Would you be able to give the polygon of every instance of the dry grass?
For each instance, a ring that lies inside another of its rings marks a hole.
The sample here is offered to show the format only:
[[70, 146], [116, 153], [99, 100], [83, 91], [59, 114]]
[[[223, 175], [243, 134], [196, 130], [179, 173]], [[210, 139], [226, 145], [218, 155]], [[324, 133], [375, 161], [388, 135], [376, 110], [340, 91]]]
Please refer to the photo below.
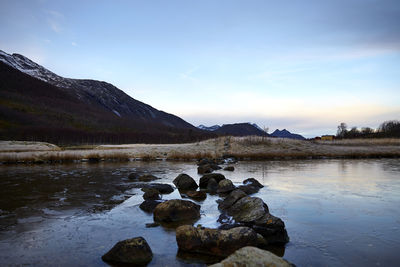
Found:
[[136, 160], [142, 160], [149, 161], [162, 159], [169, 160], [193, 160], [203, 158], [219, 158], [225, 155], [229, 155], [234, 156], [240, 159], [296, 159], [303, 158], [307, 159], [318, 158], [355, 158], [386, 157], [400, 157], [400, 139], [384, 139], [366, 140], [362, 139], [352, 140], [339, 140], [331, 142], [320, 141], [320, 142], [275, 138], [257, 137], [252, 136], [250, 137], [223, 137], [190, 144], [174, 144], [154, 145], [138, 144], [114, 146], [110, 145], [106, 146], [99, 146], [90, 150], [86, 149], [76, 150], [48, 151], [13, 152], [0, 152], [0, 162], [6, 162], [10, 163], [21, 162], [35, 163], [52, 162], [61, 162], [84, 161], [95, 162], [107, 160], [115, 161]]
[[316, 141], [316, 143], [324, 145], [329, 145], [350, 146], [400, 146], [400, 139], [392, 138], [381, 138], [379, 139], [347, 139], [328, 141], [324, 141], [320, 140]]

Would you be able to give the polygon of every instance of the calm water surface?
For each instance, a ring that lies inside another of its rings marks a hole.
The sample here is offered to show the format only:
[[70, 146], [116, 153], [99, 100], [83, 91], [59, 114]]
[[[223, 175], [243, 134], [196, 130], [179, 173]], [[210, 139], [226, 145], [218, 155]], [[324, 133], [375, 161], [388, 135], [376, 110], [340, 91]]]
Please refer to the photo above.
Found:
[[[174, 230], [161, 227], [146, 228], [145, 224], [153, 221], [152, 216], [139, 209], [143, 193], [127, 178], [130, 172], [151, 173], [163, 179], [156, 182], [169, 183], [179, 174], [184, 172], [196, 179], [200, 178], [193, 163], [159, 162], [128, 162], [124, 163], [113, 163], [57, 165], [26, 165], [0, 166], [0, 265], [71, 266], [107, 266], [101, 258], [117, 241], [142, 235], [153, 249], [154, 257], [149, 266], [177, 266], [196, 265], [193, 261], [178, 257]], [[253, 196], [261, 197], [268, 205], [271, 213], [284, 220], [290, 239], [284, 250], [279, 251], [285, 258], [299, 266], [398, 266], [400, 259], [400, 159], [382, 159], [378, 160], [328, 160], [241, 162], [235, 165], [235, 172], [220, 172], [239, 185], [245, 178], [254, 177], [266, 186]], [[207, 200], [199, 202], [202, 206], [202, 218], [197, 222], [204, 226], [217, 227], [216, 220], [219, 214], [216, 201], [218, 196], [208, 196]], [[176, 190], [173, 194], [163, 195], [164, 199], [181, 198]]]

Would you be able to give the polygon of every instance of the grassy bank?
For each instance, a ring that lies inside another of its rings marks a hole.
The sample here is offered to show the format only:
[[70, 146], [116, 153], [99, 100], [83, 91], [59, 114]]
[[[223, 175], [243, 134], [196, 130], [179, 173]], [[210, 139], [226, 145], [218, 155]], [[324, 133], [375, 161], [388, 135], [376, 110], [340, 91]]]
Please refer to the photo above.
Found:
[[228, 155], [244, 160], [277, 159], [288, 159], [336, 158], [367, 158], [400, 157], [400, 139], [361, 139], [330, 141], [305, 141], [277, 138], [255, 137], [222, 137], [195, 143], [154, 145], [142, 144], [110, 145], [60, 148], [46, 143], [28, 143], [24, 150], [22, 142], [17, 142], [15, 151], [11, 142], [7, 143], [7, 147], [0, 148], [0, 162], [7, 163], [20, 163], [66, 162], [83, 161], [95, 162], [103, 160], [117, 161], [134, 160], [193, 160], [201, 158], [217, 158]]

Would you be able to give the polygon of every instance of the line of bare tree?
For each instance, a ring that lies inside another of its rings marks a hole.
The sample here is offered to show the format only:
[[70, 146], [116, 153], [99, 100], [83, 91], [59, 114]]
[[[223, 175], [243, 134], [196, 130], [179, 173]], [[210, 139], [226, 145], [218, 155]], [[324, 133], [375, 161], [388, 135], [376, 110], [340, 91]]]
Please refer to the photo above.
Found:
[[379, 128], [375, 129], [368, 127], [363, 127], [360, 129], [356, 127], [348, 128], [347, 124], [343, 122], [338, 126], [336, 137], [341, 139], [352, 138], [400, 138], [400, 121], [396, 120], [389, 120], [391, 121], [386, 121], [381, 124]]

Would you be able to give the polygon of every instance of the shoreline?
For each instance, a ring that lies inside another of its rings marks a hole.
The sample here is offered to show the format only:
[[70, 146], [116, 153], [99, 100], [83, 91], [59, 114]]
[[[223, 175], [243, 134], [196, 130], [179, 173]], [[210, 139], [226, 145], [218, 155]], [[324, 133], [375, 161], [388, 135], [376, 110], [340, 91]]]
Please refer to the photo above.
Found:
[[[57, 163], [112, 161], [155, 161], [160, 160], [183, 161], [193, 161], [202, 158], [214, 158], [233, 157], [239, 160], [263, 160], [322, 159], [395, 158], [400, 157], [400, 139], [362, 139], [331, 141], [307, 141], [288, 139], [251, 136], [247, 137], [222, 137], [194, 143], [178, 144], [136, 144], [114, 145], [82, 146], [70, 147], [63, 149], [52, 144], [37, 142], [0, 141], [0, 164], [22, 164]], [[27, 144], [24, 150], [24, 143]]]

